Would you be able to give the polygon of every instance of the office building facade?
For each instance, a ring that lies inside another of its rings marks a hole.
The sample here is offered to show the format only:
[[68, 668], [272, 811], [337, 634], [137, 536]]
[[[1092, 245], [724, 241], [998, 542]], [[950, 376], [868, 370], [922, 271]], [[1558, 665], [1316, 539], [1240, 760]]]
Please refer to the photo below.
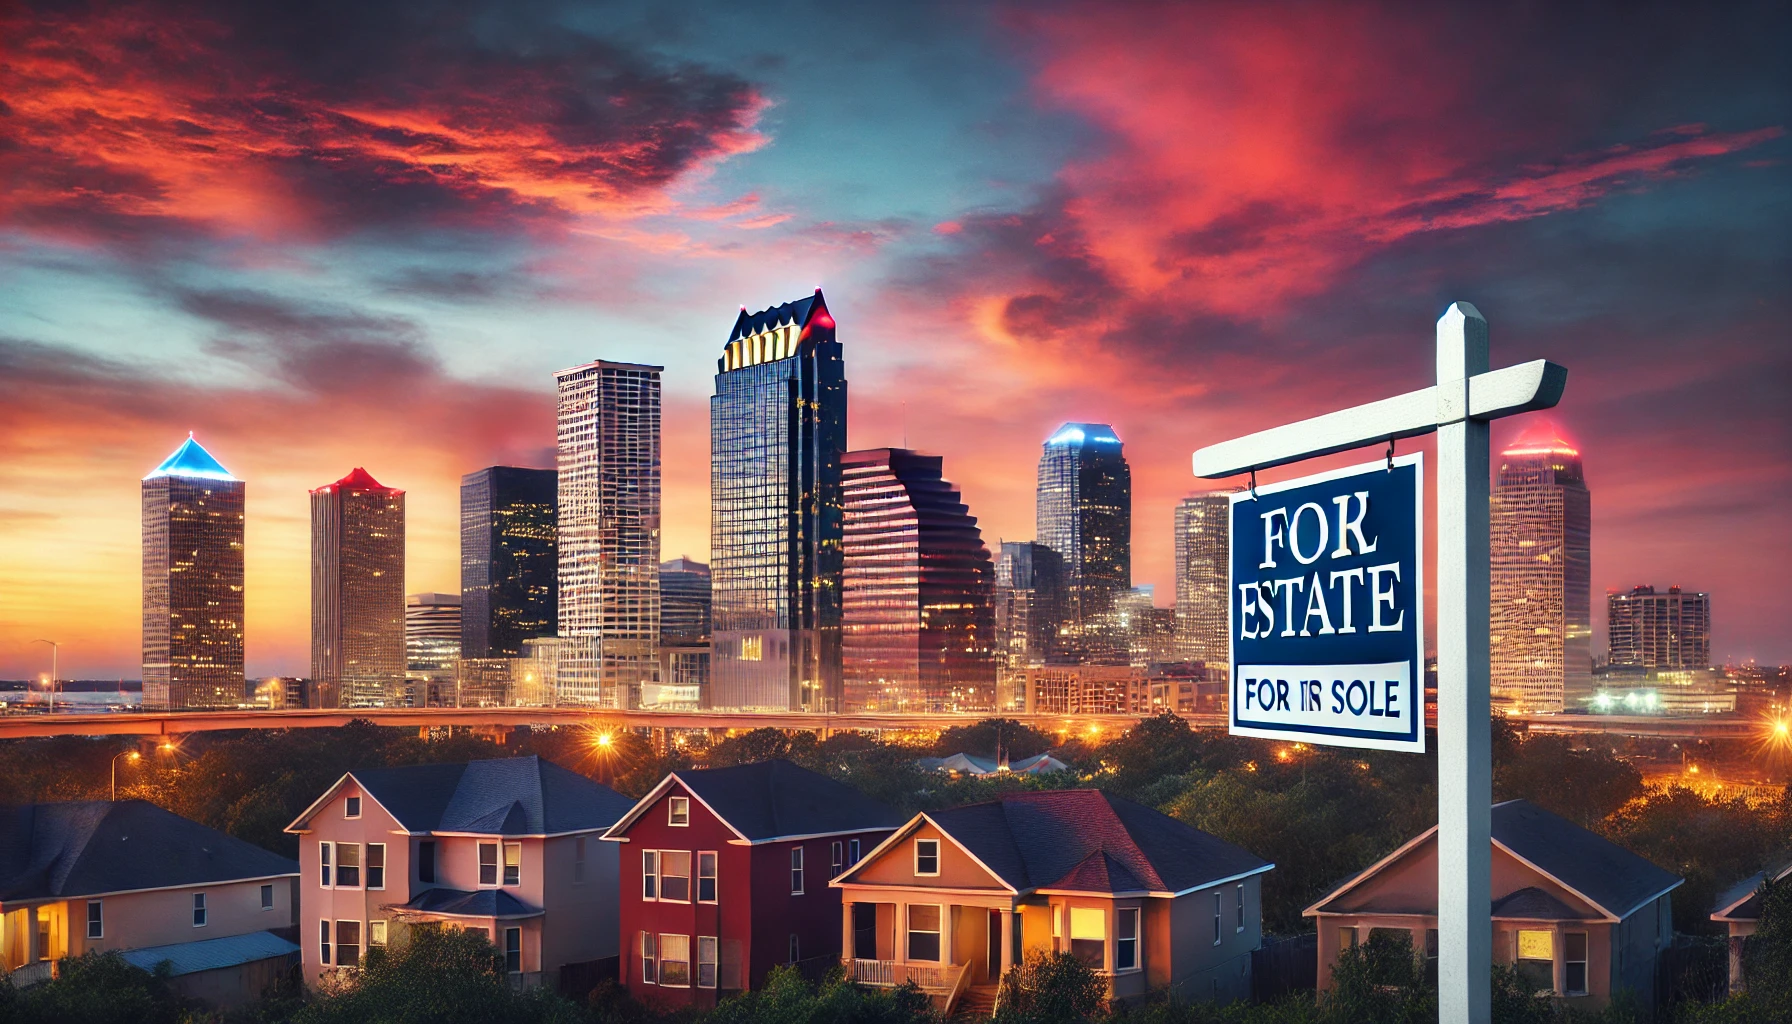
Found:
[[684, 556], [660, 563], [661, 616], [660, 639], [662, 646], [683, 646], [709, 643], [711, 630], [711, 590], [712, 580], [709, 566]]
[[1131, 480], [1121, 441], [1109, 425], [1067, 422], [1045, 442], [1038, 470], [1035, 538], [1058, 553], [1064, 564], [1064, 605], [1060, 639], [1065, 655], [1075, 660], [1127, 662], [1124, 639], [1112, 636], [1109, 616], [1115, 597], [1131, 587]]
[[886, 448], [846, 453], [842, 462], [844, 517], [842, 608], [843, 711], [981, 712], [995, 709], [993, 564], [975, 519], [942, 473], [942, 458], [908, 450]]
[[558, 634], [563, 639], [586, 638], [593, 643], [561, 645], [563, 659], [558, 671], [559, 702], [621, 708], [638, 708], [659, 682], [661, 454], [661, 367], [599, 360], [556, 373], [558, 404]]
[[834, 711], [841, 702], [842, 457], [845, 453], [847, 386], [835, 322], [819, 289], [813, 296], [751, 314], [742, 309], [719, 360], [711, 406], [711, 562], [713, 606], [711, 700], [715, 708]]
[[1609, 664], [1659, 670], [1702, 670], [1711, 666], [1711, 622], [1709, 593], [1686, 591], [1673, 585], [1665, 593], [1657, 593], [1653, 586], [1640, 585], [1627, 592], [1608, 592]]
[[996, 648], [999, 665], [1015, 670], [1044, 665], [1056, 646], [1063, 615], [1064, 592], [1063, 561], [1056, 551], [1036, 541], [1001, 542], [995, 566]]
[[311, 574], [313, 699], [324, 708], [400, 706], [406, 702], [405, 492], [384, 486], [359, 466], [344, 478], [311, 491]]
[[1575, 707], [1592, 695], [1590, 533], [1590, 495], [1585, 482], [1581, 454], [1558, 436], [1548, 423], [1538, 423], [1502, 452], [1491, 507], [1491, 686], [1495, 698], [1529, 712], [1553, 712]]
[[1228, 625], [1229, 535], [1230, 497], [1225, 491], [1185, 496], [1174, 512], [1174, 548], [1176, 579], [1176, 601], [1175, 606], [1177, 651], [1182, 660], [1198, 661], [1215, 666], [1228, 666], [1230, 651]]
[[155, 710], [234, 707], [246, 700], [243, 660], [244, 627], [244, 482], [235, 478], [190, 435], [186, 441], [142, 481], [142, 671], [144, 708]]
[[520, 656], [524, 640], [555, 635], [558, 629], [557, 470], [494, 466], [461, 477], [461, 650], [467, 658]]
[[424, 593], [409, 595], [406, 600], [406, 654], [407, 702], [413, 706], [453, 706], [458, 666], [462, 651], [462, 600], [459, 594]]

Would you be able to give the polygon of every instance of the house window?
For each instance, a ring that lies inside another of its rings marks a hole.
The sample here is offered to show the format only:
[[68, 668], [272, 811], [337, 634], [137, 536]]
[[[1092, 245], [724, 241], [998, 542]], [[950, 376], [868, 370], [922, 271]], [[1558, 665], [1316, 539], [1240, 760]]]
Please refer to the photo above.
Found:
[[1236, 932], [1241, 933], [1245, 930], [1245, 885], [1241, 883], [1236, 886]]
[[1528, 992], [1554, 992], [1554, 935], [1552, 931], [1522, 929], [1517, 932], [1518, 948], [1516, 972], [1523, 989]]
[[345, 799], [345, 817], [351, 819], [357, 819], [361, 817], [361, 798], [358, 796], [350, 796]]
[[575, 842], [575, 856], [573, 870], [573, 881], [575, 885], [584, 883], [586, 876], [586, 864], [587, 842], [586, 837], [576, 837]]
[[520, 886], [521, 860], [521, 843], [504, 843], [503, 848], [503, 885], [508, 886]]
[[684, 851], [661, 851], [659, 855], [660, 879], [659, 883], [660, 899], [665, 901], [690, 902], [690, 881], [691, 853]]
[[478, 862], [478, 885], [483, 886], [498, 886], [498, 870], [499, 844], [481, 842], [477, 846]]
[[717, 987], [718, 967], [718, 941], [716, 937], [700, 936], [697, 940], [697, 964], [696, 987], [713, 989]]
[[790, 890], [793, 895], [804, 894], [804, 849], [799, 845], [791, 850], [790, 861]]
[[1139, 938], [1140, 910], [1135, 908], [1117, 910], [1116, 918], [1115, 971], [1136, 970], [1139, 966], [1138, 950]]
[[699, 903], [716, 903], [718, 899], [717, 892], [717, 854], [713, 852], [699, 852], [697, 856], [698, 872], [698, 886], [697, 897]]
[[861, 840], [856, 838], [849, 841], [849, 864], [856, 864], [861, 858]]
[[202, 892], [193, 894], [192, 927], [205, 927], [208, 922], [207, 895]]
[[336, 921], [336, 945], [337, 967], [355, 967], [359, 965], [361, 933], [361, 921]]
[[689, 827], [689, 797], [673, 796], [668, 799], [669, 819], [669, 825], [679, 827]]
[[1091, 907], [1070, 907], [1070, 953], [1094, 970], [1105, 970], [1106, 922], [1106, 913], [1103, 908]]
[[522, 969], [521, 962], [521, 927], [507, 927], [504, 931], [504, 947], [505, 969], [508, 973], [520, 973]]
[[1213, 945], [1217, 946], [1221, 944], [1222, 938], [1223, 906], [1222, 893], [1217, 890], [1213, 893]]
[[1358, 930], [1354, 927], [1341, 927], [1338, 933], [1340, 950], [1354, 948], [1358, 943]]
[[259, 887], [260, 909], [264, 911], [274, 910], [274, 886], [271, 884], [264, 884]]
[[367, 844], [367, 889], [385, 889], [385, 881], [384, 877], [386, 844]]
[[327, 965], [332, 964], [332, 922], [328, 920], [320, 920], [320, 964]]
[[370, 949], [377, 947], [383, 948], [387, 945], [388, 931], [388, 922], [382, 918], [368, 921], [368, 945]]
[[659, 985], [671, 987], [690, 987], [689, 936], [680, 934], [660, 934], [659, 939]]
[[1565, 975], [1564, 979], [1565, 995], [1571, 996], [1587, 994], [1588, 965], [1587, 960], [1588, 937], [1586, 932], [1565, 932], [1563, 936]]
[[87, 917], [86, 938], [91, 939], [99, 939], [103, 937], [103, 918], [102, 901], [98, 900], [87, 901]]
[[642, 899], [647, 900], [658, 900], [658, 851], [642, 851]]
[[842, 841], [835, 840], [831, 843], [830, 854], [831, 877], [838, 877], [843, 869], [844, 845]]
[[917, 839], [914, 846], [914, 873], [918, 876], [936, 876], [940, 873], [939, 839]]
[[640, 944], [642, 968], [642, 981], [647, 984], [656, 984], [658, 979], [657, 968], [656, 943], [654, 933], [642, 932], [640, 936]]
[[333, 886], [332, 871], [332, 849], [334, 844], [329, 842], [321, 842], [319, 846], [320, 862], [320, 887], [329, 888]]
[[790, 933], [788, 943], [788, 963], [795, 964], [801, 959], [800, 946], [800, 938], [796, 933]]
[[434, 883], [436, 880], [435, 874], [436, 858], [436, 843], [432, 840], [425, 840], [418, 843], [417, 871], [419, 882]]
[[907, 910], [908, 959], [939, 962], [941, 958], [941, 925], [942, 911], [939, 905], [909, 904]]
[[360, 873], [361, 865], [361, 844], [345, 843], [337, 843], [336, 848], [336, 885], [340, 888], [358, 888], [361, 883]]

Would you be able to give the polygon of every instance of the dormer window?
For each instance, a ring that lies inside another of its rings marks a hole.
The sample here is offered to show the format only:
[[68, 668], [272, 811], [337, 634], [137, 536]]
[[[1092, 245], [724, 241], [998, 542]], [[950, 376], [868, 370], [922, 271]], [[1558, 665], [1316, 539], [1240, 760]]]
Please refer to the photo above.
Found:
[[357, 819], [361, 817], [362, 799], [358, 796], [350, 796], [345, 799], [345, 817], [349, 819]]
[[914, 873], [918, 876], [937, 876], [940, 872], [940, 844], [938, 839], [916, 839], [914, 850]]
[[669, 817], [669, 825], [681, 827], [689, 826], [689, 797], [673, 796], [668, 799]]

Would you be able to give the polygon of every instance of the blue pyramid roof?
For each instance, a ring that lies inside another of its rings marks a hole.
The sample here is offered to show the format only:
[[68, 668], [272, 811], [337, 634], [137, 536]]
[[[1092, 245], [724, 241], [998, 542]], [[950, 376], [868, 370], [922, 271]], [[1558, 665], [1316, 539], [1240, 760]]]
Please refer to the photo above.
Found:
[[144, 479], [146, 480], [169, 476], [176, 477], [233, 481], [237, 480], [211, 454], [196, 441], [190, 433], [183, 444]]

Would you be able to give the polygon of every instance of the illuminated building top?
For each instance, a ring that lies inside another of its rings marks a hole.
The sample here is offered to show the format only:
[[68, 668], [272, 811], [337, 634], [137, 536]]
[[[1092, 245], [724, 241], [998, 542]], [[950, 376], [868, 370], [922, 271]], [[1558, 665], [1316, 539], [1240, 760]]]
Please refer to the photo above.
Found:
[[751, 314], [743, 307], [730, 334], [730, 338], [718, 363], [718, 372], [726, 372], [789, 358], [797, 355], [803, 344], [819, 331], [831, 331], [835, 324], [819, 287], [813, 295]]
[[165, 460], [143, 479], [147, 480], [165, 477], [171, 477], [233, 481], [237, 480], [189, 433], [189, 437]]
[[1111, 426], [1105, 424], [1065, 423], [1047, 440], [1046, 445], [1122, 444]]

